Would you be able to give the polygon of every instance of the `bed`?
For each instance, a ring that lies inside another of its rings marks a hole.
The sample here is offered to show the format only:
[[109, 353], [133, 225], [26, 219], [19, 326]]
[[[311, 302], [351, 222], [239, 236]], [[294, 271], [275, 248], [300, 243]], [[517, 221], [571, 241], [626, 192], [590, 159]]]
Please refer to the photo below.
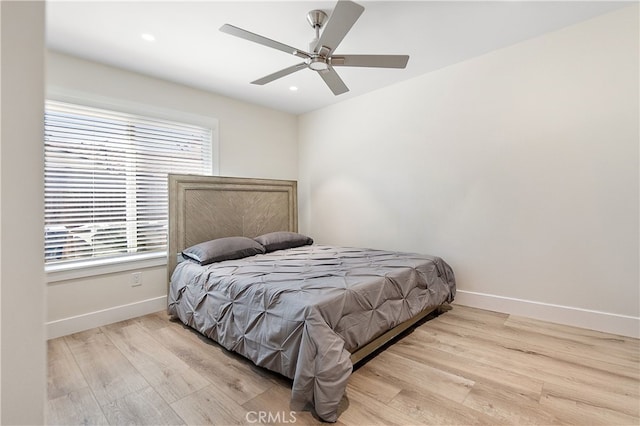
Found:
[[[279, 373], [293, 380], [291, 406], [296, 411], [312, 406], [319, 418], [329, 422], [337, 421], [338, 408], [354, 365], [439, 307], [452, 301], [455, 295], [455, 277], [449, 265], [439, 257], [419, 254], [313, 244], [311, 238], [297, 233], [297, 182], [287, 180], [255, 179], [182, 175], [169, 175], [169, 189], [168, 310], [170, 314], [230, 350], [245, 356], [257, 365]], [[221, 241], [248, 244], [252, 250], [229, 259], [211, 262], [202, 260], [202, 254]], [[262, 243], [253, 248], [254, 238]]]

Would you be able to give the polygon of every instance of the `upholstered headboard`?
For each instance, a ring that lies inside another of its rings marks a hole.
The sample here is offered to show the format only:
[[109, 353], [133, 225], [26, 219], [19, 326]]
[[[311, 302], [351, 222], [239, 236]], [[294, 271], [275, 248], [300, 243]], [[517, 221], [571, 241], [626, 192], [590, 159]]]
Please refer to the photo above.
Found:
[[297, 182], [289, 180], [259, 179], [212, 176], [180, 175], [169, 175], [169, 214], [167, 271], [169, 280], [177, 263], [178, 255], [182, 250], [195, 244], [217, 238], [236, 236], [254, 237], [268, 232], [285, 231], [297, 232]]

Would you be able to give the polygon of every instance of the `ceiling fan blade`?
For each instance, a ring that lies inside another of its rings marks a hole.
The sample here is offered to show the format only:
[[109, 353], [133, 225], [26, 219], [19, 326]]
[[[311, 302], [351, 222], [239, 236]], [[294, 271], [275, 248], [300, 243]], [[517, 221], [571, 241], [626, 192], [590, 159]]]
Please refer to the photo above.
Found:
[[340, 55], [331, 57], [331, 66], [366, 67], [395, 68], [405, 68], [409, 59], [409, 55]]
[[348, 87], [345, 84], [333, 68], [328, 68], [327, 70], [317, 71], [327, 85], [335, 95], [339, 95], [349, 91]]
[[328, 52], [322, 52], [327, 56], [331, 51], [335, 50], [340, 43], [364, 11], [364, 7], [351, 1], [345, 0], [340, 0], [336, 5], [329, 19], [325, 25], [325, 27], [314, 49], [314, 53], [320, 53], [320, 50], [324, 47], [328, 49]]
[[258, 85], [263, 85], [270, 82], [290, 74], [305, 68], [307, 67], [307, 64], [303, 62], [281, 70], [254, 81], [250, 83]]
[[238, 37], [272, 48], [297, 56], [306, 59], [312, 56], [308, 53], [293, 47], [284, 44], [259, 35], [234, 26], [229, 24], [224, 24], [219, 30], [223, 32]]

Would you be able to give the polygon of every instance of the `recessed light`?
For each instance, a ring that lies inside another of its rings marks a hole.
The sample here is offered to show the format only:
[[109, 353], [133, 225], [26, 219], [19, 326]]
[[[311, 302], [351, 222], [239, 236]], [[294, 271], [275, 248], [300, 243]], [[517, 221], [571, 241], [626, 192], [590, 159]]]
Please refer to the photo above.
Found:
[[291, 91], [297, 91], [298, 89], [298, 87], [294, 86], [290, 86], [289, 89]]
[[155, 36], [154, 36], [151, 34], [147, 33], [143, 33], [142, 35], [141, 33], [141, 38], [145, 40], [145, 41], [152, 42], [156, 40]]

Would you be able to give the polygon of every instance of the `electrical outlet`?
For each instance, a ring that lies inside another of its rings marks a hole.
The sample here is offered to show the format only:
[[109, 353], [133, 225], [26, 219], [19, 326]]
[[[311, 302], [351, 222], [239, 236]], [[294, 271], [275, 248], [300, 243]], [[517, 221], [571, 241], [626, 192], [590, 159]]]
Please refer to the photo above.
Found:
[[134, 287], [140, 286], [142, 285], [142, 281], [141, 272], [136, 272], [131, 274], [131, 286]]

